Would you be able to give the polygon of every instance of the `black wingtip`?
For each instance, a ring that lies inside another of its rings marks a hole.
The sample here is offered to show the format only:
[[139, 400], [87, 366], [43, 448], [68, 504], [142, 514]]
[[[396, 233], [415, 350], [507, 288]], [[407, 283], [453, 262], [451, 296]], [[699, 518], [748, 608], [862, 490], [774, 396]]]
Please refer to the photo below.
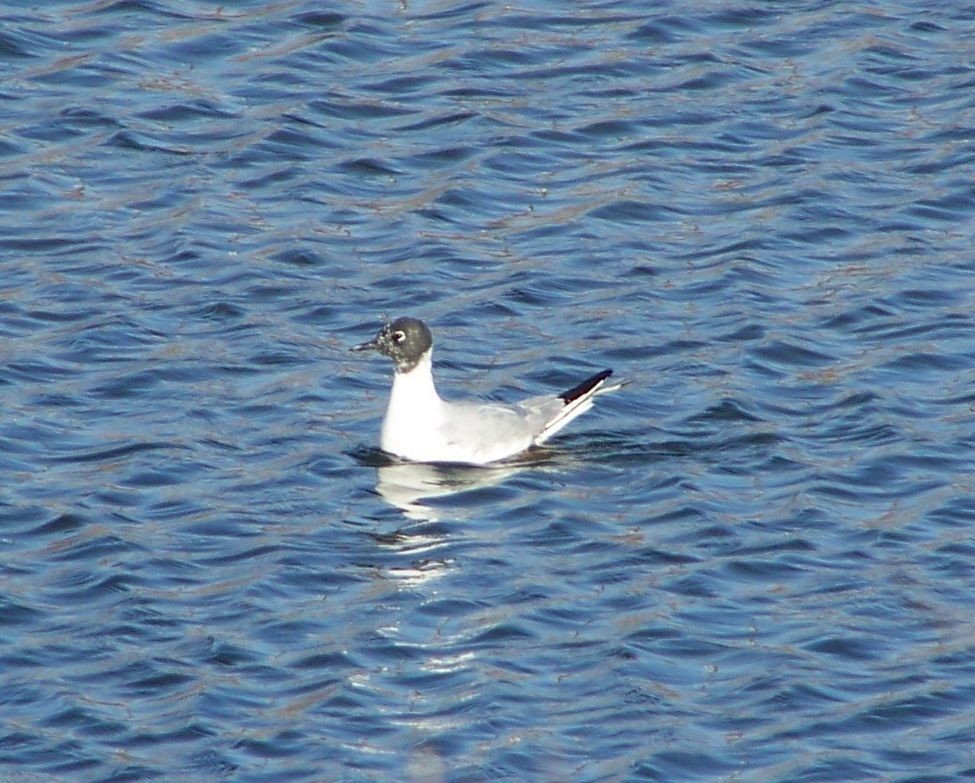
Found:
[[566, 405], [567, 405], [591, 391], [596, 386], [612, 375], [613, 371], [609, 368], [596, 374], [585, 380], [576, 386], [559, 395]]

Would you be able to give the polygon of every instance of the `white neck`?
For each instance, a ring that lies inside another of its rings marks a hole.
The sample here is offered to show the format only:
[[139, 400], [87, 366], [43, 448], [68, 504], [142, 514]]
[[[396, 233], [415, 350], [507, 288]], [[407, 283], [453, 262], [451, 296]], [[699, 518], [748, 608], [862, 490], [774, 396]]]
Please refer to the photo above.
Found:
[[421, 403], [425, 399], [439, 398], [435, 388], [432, 373], [432, 348], [423, 354], [414, 368], [407, 373], [395, 372], [394, 374], [391, 398], [401, 397], [405, 400], [411, 400]]
[[442, 416], [442, 402], [435, 388], [432, 373], [432, 349], [426, 352], [411, 371], [404, 373], [396, 372], [382, 429], [381, 445], [384, 450], [401, 455], [406, 454], [417, 442], [422, 443], [428, 439], [430, 432], [438, 429]]

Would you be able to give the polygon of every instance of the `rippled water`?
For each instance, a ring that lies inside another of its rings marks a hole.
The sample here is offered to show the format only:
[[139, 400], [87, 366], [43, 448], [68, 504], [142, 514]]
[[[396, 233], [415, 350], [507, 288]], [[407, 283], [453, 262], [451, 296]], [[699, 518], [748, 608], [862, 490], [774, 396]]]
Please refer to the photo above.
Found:
[[[491, 3], [101, 2], [4, 5], [0, 28], [0, 772], [2, 780], [463, 781], [954, 781], [975, 778], [975, 492], [975, 12], [954, 4]], [[372, 335], [382, 314], [423, 316], [435, 329], [442, 390], [517, 396], [560, 390], [604, 365], [633, 381], [526, 462], [482, 471], [388, 464], [374, 451], [390, 368], [344, 350]]]

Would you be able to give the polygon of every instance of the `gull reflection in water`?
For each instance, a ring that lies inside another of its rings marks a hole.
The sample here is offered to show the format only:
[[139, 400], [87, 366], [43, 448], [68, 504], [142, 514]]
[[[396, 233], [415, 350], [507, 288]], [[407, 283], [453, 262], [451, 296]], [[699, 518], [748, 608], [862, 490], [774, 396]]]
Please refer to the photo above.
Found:
[[519, 472], [551, 462], [550, 452], [539, 450], [523, 456], [518, 462], [504, 463], [487, 467], [450, 464], [426, 464], [400, 461], [377, 449], [363, 449], [353, 454], [359, 463], [376, 469], [376, 493], [387, 503], [402, 514], [409, 523], [391, 531], [374, 531], [369, 534], [388, 552], [396, 558], [380, 567], [383, 578], [414, 586], [430, 581], [450, 569], [452, 561], [446, 554], [451, 537], [440, 524], [445, 520], [457, 521], [475, 513], [487, 504], [497, 505], [500, 490], [491, 490]]
[[[437, 522], [441, 516], [437, 506], [423, 502], [444, 498], [500, 485], [509, 478], [529, 468], [548, 463], [550, 459], [545, 451], [530, 452], [517, 461], [505, 462], [489, 466], [473, 466], [454, 464], [434, 464], [407, 462], [394, 459], [379, 450], [358, 453], [357, 457], [360, 463], [376, 468], [377, 474], [376, 492], [391, 505], [399, 509], [411, 520], [421, 522]], [[456, 517], [458, 509], [452, 508], [449, 516]]]
[[439, 517], [437, 507], [423, 503], [424, 500], [447, 497], [500, 484], [509, 477], [525, 468], [521, 465], [508, 465], [500, 467], [479, 467], [414, 463], [403, 462], [377, 467], [376, 492], [388, 502], [402, 511], [408, 518], [418, 521], [437, 521]]

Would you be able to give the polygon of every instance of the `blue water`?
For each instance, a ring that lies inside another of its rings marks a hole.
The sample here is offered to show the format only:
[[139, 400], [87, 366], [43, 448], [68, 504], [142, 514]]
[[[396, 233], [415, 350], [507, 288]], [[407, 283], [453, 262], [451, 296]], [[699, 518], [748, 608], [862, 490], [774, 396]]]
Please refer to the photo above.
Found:
[[[975, 12], [954, 3], [316, 3], [117, 1], [6, 3], [0, 15], [0, 780], [15, 781], [696, 781], [959, 781], [975, 779]], [[388, 465], [374, 450], [391, 368], [345, 349], [400, 313], [422, 317], [434, 327], [441, 391], [508, 398], [559, 391], [606, 366], [631, 382], [525, 462], [485, 471]]]

